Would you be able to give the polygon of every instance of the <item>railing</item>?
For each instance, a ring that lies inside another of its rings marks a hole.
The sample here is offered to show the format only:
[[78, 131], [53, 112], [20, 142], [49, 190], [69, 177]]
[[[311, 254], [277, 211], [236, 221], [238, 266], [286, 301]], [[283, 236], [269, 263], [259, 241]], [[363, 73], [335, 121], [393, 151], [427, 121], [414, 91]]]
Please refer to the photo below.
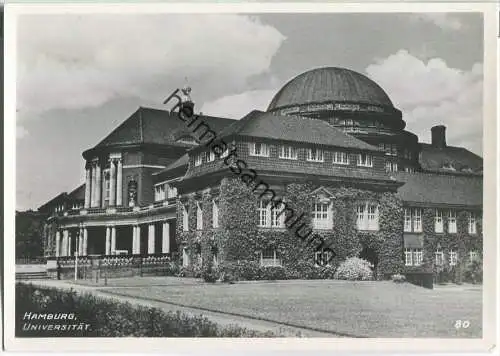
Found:
[[167, 199], [169, 200], [158, 201], [146, 206], [138, 206], [132, 207], [126, 206], [122, 207], [118, 206], [114, 207], [106, 207], [104, 208], [98, 207], [79, 209], [80, 210], [75, 209], [69, 210], [52, 215], [55, 216], [62, 216], [91, 215], [120, 214], [127, 214], [135, 212], [141, 212], [175, 205], [176, 201], [175, 199]]
[[38, 257], [32, 257], [16, 258], [16, 264], [19, 265], [28, 265], [45, 264], [47, 260], [46, 257], [40, 256], [36, 256]]

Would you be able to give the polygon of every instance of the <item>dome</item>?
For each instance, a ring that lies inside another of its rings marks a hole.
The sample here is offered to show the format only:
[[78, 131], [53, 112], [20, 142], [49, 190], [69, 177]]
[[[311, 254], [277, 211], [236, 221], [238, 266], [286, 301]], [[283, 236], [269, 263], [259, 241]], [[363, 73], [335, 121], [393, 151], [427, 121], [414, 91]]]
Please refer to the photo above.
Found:
[[273, 98], [268, 108], [268, 112], [281, 108], [313, 103], [340, 102], [346, 102], [389, 107], [393, 108], [393, 105], [389, 97], [379, 85], [364, 75], [348, 69], [335, 67], [325, 67], [311, 70], [303, 73], [290, 80]]

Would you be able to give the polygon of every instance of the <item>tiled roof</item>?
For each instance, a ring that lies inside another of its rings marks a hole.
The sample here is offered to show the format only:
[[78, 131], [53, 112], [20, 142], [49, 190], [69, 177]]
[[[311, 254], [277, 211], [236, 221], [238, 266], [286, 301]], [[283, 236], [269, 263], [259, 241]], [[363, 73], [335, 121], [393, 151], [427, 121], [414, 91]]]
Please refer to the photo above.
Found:
[[450, 169], [443, 169], [443, 167], [451, 165], [457, 172], [465, 172], [469, 169], [476, 173], [482, 173], [483, 167], [483, 159], [475, 154], [462, 147], [448, 146], [444, 148], [437, 148], [429, 144], [421, 143], [421, 156], [420, 163], [423, 169], [429, 171], [437, 171], [450, 172]]
[[162, 177], [162, 179], [166, 179], [175, 177], [183, 175], [187, 171], [189, 161], [189, 157], [187, 153], [160, 171], [153, 173], [153, 176]]
[[[184, 122], [178, 118], [176, 114], [172, 114], [167, 110], [163, 110], [141, 107], [94, 147], [97, 148], [125, 144], [138, 144], [142, 143], [157, 144], [172, 144], [182, 146], [186, 145], [176, 142], [176, 138], [180, 137], [184, 131], [188, 136], [191, 132]], [[199, 120], [203, 120], [213, 131], [218, 132], [234, 121], [230, 119], [201, 115]]]
[[85, 198], [85, 183], [81, 185], [68, 194], [68, 198], [70, 199], [79, 200], [84, 200]]
[[282, 89], [278, 92], [272, 100], [268, 108], [269, 111], [282, 107], [312, 103], [316, 103], [336, 101], [343, 102], [352, 102], [388, 106], [393, 106], [389, 97], [379, 85], [369, 78], [362, 74], [345, 68], [331, 67], [323, 67], [310, 70], [297, 76], [284, 85]]
[[394, 174], [395, 178], [406, 183], [398, 189], [398, 193], [403, 201], [408, 202], [428, 204], [478, 206], [482, 205], [483, 189], [483, 181], [481, 176], [473, 176], [429, 173], [409, 173], [399, 172]]
[[323, 121], [299, 116], [282, 116], [260, 111], [254, 110], [240, 120], [232, 124], [222, 131], [219, 136], [221, 138], [233, 135], [238, 135], [291, 141], [355, 149], [361, 150], [380, 151], [378, 148], [347, 134]]

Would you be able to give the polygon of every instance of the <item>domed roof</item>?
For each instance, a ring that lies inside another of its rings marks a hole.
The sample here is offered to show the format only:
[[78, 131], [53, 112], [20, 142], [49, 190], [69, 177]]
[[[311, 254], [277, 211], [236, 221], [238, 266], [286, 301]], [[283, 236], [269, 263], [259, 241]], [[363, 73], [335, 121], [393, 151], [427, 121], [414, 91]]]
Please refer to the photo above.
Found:
[[268, 112], [279, 108], [312, 103], [335, 102], [354, 102], [367, 104], [394, 107], [389, 97], [379, 85], [364, 75], [348, 69], [335, 67], [324, 67], [310, 70], [297, 76], [284, 85], [282, 89], [274, 96], [268, 108]]

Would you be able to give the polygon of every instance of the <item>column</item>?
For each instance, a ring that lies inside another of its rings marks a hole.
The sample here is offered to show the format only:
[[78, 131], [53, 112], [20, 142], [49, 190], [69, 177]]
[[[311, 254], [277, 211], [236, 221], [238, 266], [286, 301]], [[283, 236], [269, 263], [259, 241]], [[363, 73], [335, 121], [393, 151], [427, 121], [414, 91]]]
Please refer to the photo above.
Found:
[[83, 227], [80, 227], [79, 233], [78, 246], [78, 252], [79, 256], [82, 256], [83, 254], [83, 249], [84, 245], [83, 240], [84, 242], [84, 236]]
[[151, 223], [150, 225], [149, 223], [148, 238], [148, 254], [154, 254], [155, 252], [155, 227], [153, 223]]
[[102, 174], [100, 164], [100, 163], [98, 160], [96, 167], [96, 202], [95, 200], [96, 207], [101, 207], [102, 185]]
[[123, 183], [122, 180], [122, 162], [121, 158], [119, 158], [117, 164], [117, 186], [116, 201], [116, 205], [121, 207], [122, 203]]
[[68, 244], [67, 249], [68, 253], [66, 254], [71, 257], [74, 251], [72, 247], [73, 235], [73, 233], [68, 233]]
[[116, 199], [115, 201], [116, 193], [116, 172], [115, 161], [111, 159], [110, 164], [110, 192], [109, 205], [111, 206], [115, 206], [116, 204]]
[[136, 227], [134, 224], [132, 227], [132, 234], [133, 232], [132, 239], [132, 254], [136, 254], [137, 248], [137, 232]]
[[170, 236], [169, 232], [170, 224], [167, 220], [163, 223], [162, 238], [162, 253], [169, 253], [170, 251], [169, 247], [170, 243]]
[[105, 249], [105, 253], [106, 255], [110, 255], [111, 241], [111, 231], [110, 227], [106, 227], [106, 236]]
[[92, 207], [95, 207], [96, 189], [96, 167], [95, 162], [92, 162], [91, 177], [91, 202], [90, 206]]
[[86, 164], [86, 177], [85, 196], [85, 201], [84, 206], [85, 208], [89, 208], [91, 203], [91, 188], [92, 190], [91, 183], [92, 176], [91, 169], [91, 165]]
[[61, 234], [59, 230], [57, 230], [55, 236], [55, 245], [56, 243], [55, 250], [55, 256], [58, 257], [60, 256], [61, 248], [60, 250], [61, 240]]
[[116, 228], [117, 227], [113, 226], [111, 228], [111, 242], [110, 253], [114, 255], [116, 251]]
[[87, 227], [83, 227], [83, 249], [82, 253], [85, 257], [88, 253], [88, 231]]
[[62, 256], [68, 256], [68, 239], [69, 231], [66, 229], [63, 230], [63, 235], [62, 252]]

